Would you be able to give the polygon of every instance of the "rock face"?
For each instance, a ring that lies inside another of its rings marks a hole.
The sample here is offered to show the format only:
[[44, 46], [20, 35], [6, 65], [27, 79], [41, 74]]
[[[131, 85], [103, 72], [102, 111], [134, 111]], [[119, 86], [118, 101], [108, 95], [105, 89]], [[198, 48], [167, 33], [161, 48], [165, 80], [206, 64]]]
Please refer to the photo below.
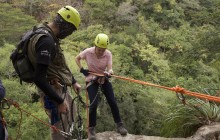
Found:
[[220, 140], [220, 123], [218, 122], [219, 123], [214, 123], [210, 125], [206, 125], [199, 128], [197, 131], [192, 137], [194, 140]]
[[122, 136], [116, 132], [114, 131], [109, 131], [98, 133], [96, 134], [97, 138], [97, 140], [220, 140], [220, 123], [214, 123], [210, 125], [208, 125], [202, 126], [202, 127], [198, 129], [196, 133], [192, 136], [188, 138], [167, 138], [155, 136], [151, 136], [137, 135], [127, 134], [127, 136]]
[[97, 140], [194, 140], [191, 138], [166, 138], [154, 136], [148, 136], [140, 135], [136, 135], [128, 134], [128, 135], [124, 137], [117, 133], [118, 132], [110, 131], [105, 131], [107, 132], [97, 133]]

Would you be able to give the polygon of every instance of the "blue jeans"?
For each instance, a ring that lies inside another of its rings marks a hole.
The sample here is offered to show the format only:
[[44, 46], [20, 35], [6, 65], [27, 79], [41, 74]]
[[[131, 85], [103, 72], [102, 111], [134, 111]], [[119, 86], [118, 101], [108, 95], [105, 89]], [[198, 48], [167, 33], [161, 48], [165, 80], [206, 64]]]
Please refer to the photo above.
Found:
[[[98, 97], [96, 97], [97, 93], [98, 93], [99, 83], [95, 82], [93, 84], [88, 87], [87, 86], [87, 90], [89, 97], [90, 103], [91, 105], [89, 109], [89, 127], [95, 127], [96, 125], [96, 118], [98, 102]], [[107, 79], [104, 83], [104, 84], [101, 85], [105, 96], [108, 103], [111, 109], [112, 114], [114, 119], [114, 122], [117, 123], [121, 122], [121, 120], [118, 107], [116, 102], [115, 99], [113, 90], [112, 85]]]

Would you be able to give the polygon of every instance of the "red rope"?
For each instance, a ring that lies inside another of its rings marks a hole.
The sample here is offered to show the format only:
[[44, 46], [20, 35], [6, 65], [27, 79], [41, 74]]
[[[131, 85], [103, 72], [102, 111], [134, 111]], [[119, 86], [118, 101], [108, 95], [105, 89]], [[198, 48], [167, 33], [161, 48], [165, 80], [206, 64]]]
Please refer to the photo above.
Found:
[[[110, 75], [113, 77], [124, 80], [132, 82], [137, 83], [144, 85], [146, 85], [160, 88], [172, 91], [179, 93], [185, 94], [187, 95], [196, 97], [201, 99], [205, 99], [211, 101], [220, 102], [220, 97], [213, 96], [209, 95], [196, 92], [189, 91], [184, 89], [184, 88], [178, 86], [170, 88], [170, 87], [163, 86], [150, 83], [138, 80], [132, 79], [133, 78], [128, 78], [120, 76], [114, 75]], [[97, 76], [104, 76], [103, 74], [99, 74], [91, 72], [90, 73]]]
[[20, 107], [18, 103], [10, 99], [6, 99], [6, 101], [7, 101], [21, 112], [21, 117], [19, 125], [19, 130], [17, 136], [16, 140], [17, 138], [18, 140], [18, 134], [20, 133], [20, 129], [22, 117], [22, 112], [24, 112], [30, 116], [34, 118], [43, 124], [53, 129], [54, 131], [58, 132], [62, 131], [56, 127], [57, 126], [51, 125], [48, 123], [40, 119], [34, 115], [21, 108]]

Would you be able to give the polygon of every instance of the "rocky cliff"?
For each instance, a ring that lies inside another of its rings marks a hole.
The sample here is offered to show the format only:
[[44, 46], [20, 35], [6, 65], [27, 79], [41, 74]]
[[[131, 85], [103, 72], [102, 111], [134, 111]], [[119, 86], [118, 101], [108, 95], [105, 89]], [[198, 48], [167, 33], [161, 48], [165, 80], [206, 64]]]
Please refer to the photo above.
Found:
[[97, 133], [97, 140], [220, 140], [220, 123], [214, 123], [209, 125], [203, 126], [200, 128], [198, 130], [194, 135], [188, 138], [167, 138], [155, 136], [150, 136], [138, 135], [128, 134], [128, 135], [124, 137], [117, 133], [118, 132], [112, 131], [108, 131], [100, 133]]

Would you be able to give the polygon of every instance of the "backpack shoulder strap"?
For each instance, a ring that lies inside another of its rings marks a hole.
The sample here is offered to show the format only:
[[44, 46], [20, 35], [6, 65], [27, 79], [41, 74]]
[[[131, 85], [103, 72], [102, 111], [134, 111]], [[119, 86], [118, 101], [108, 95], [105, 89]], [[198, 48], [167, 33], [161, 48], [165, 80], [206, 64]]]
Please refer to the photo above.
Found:
[[36, 50], [35, 52], [36, 48], [36, 45], [39, 39], [43, 36], [47, 36], [51, 38], [54, 42], [54, 43], [59, 40], [54, 36], [53, 35], [52, 31], [51, 30], [47, 25], [43, 24], [40, 24], [36, 26], [33, 29], [34, 35], [31, 36], [33, 37], [31, 37], [27, 47], [27, 53], [30, 60], [32, 64], [33, 64], [37, 63], [35, 62], [36, 60], [35, 61], [36, 57], [35, 59], [36, 52], [35, 54]]
[[36, 33], [44, 33], [51, 37], [51, 39], [52, 37], [54, 41], [58, 43], [59, 41], [56, 36], [55, 36], [53, 32], [47, 24], [48, 23], [44, 23], [40, 24], [34, 27], [36, 29], [34, 29]]
[[35, 47], [37, 42], [38, 42], [39, 39], [43, 36], [45, 36], [45, 34], [37, 34], [35, 35], [31, 38], [27, 48], [28, 48], [27, 51], [27, 55], [34, 68], [35, 68], [36, 60], [36, 47]]

